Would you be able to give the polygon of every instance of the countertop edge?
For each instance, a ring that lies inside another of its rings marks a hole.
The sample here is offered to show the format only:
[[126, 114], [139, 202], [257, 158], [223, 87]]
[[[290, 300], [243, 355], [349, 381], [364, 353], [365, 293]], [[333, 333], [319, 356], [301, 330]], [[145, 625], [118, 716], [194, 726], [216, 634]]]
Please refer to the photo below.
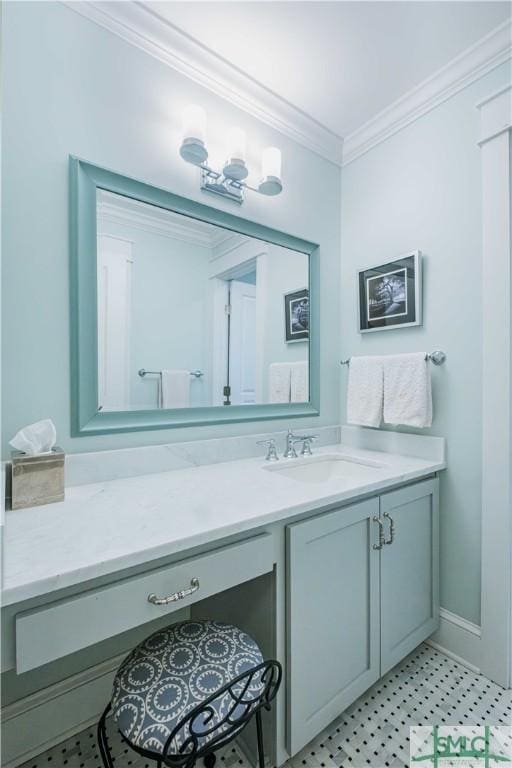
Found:
[[163, 542], [157, 546], [93, 564], [75, 571], [69, 571], [63, 576], [56, 576], [2, 590], [2, 607], [7, 607], [50, 595], [59, 591], [81, 585], [86, 586], [87, 582], [110, 575], [117, 578], [122, 572], [145, 564], [149, 565], [167, 556], [172, 556], [182, 552], [240, 534], [246, 533], [264, 526], [278, 523], [299, 515], [306, 515], [324, 507], [328, 507], [340, 503], [347, 503], [416, 480], [420, 480], [445, 469], [448, 463], [444, 460], [430, 463], [428, 467], [420, 468], [368, 484], [363, 488], [346, 490], [300, 504], [296, 504], [235, 523], [231, 523], [180, 539]]

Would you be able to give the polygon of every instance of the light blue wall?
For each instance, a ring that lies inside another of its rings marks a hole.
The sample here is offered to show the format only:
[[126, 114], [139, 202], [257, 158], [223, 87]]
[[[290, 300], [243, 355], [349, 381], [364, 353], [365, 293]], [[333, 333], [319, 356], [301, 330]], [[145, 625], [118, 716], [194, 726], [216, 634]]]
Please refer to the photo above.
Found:
[[[342, 190], [342, 235], [341, 318], [343, 356], [444, 349], [448, 356], [445, 366], [434, 370], [434, 422], [430, 433], [447, 437], [449, 468], [441, 480], [441, 603], [447, 609], [479, 624], [480, 616], [481, 436], [481, 269], [481, 240], [482, 236], [480, 154], [478, 139], [478, 114], [474, 104], [510, 80], [509, 68], [502, 66], [344, 168]], [[416, 248], [424, 253], [424, 327], [360, 335], [356, 329], [357, 300], [356, 267], [383, 263]], [[346, 371], [341, 389], [346, 387]]]
[[146, 390], [140, 407], [156, 407], [157, 376], [147, 376], [142, 380], [136, 373], [140, 367], [156, 370], [179, 368], [190, 370], [202, 370], [205, 375], [201, 380], [190, 376], [190, 405], [209, 405], [209, 392], [206, 387], [209, 380], [208, 361], [208, 336], [209, 332], [208, 303], [208, 265], [210, 250], [191, 244], [152, 235], [155, 244], [147, 252], [148, 258], [137, 259], [137, 249], [135, 254], [132, 313], [134, 332], [132, 343], [134, 379], [132, 390], [139, 400], [142, 390]]
[[[24, 424], [48, 416], [56, 422], [59, 442], [66, 451], [84, 451], [255, 432], [255, 423], [70, 439], [68, 268], [68, 154], [73, 154], [97, 164], [230, 211], [239, 212], [231, 203], [207, 197], [199, 191], [197, 172], [177, 157], [182, 107], [191, 102], [203, 104], [209, 116], [208, 137], [216, 155], [222, 154], [226, 128], [235, 123], [247, 130], [250, 166], [257, 167], [261, 148], [272, 143], [282, 147], [285, 191], [275, 200], [250, 193], [240, 212], [244, 217], [321, 244], [321, 416], [308, 420], [309, 426], [339, 422], [339, 364], [340, 169], [254, 119], [63, 5], [55, 2], [5, 3], [3, 10], [3, 224], [4, 293], [3, 354], [3, 450], [5, 455], [9, 438]], [[276, 428], [280, 423], [258, 424], [257, 429]]]

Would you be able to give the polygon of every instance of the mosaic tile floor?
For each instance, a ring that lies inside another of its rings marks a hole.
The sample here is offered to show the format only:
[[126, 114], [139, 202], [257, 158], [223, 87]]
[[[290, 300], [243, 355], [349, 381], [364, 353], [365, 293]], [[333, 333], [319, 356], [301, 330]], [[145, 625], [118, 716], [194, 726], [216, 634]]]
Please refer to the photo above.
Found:
[[[369, 690], [300, 753], [286, 764], [286, 768], [400, 768], [409, 764], [409, 726], [414, 725], [454, 724], [465, 725], [512, 725], [512, 691], [506, 691], [482, 677], [473, 673], [426, 645], [422, 645]], [[21, 768], [103, 768], [97, 750], [95, 729], [89, 729], [24, 764]], [[117, 767], [154, 768], [155, 764], [137, 756], [124, 745], [116, 733], [111, 733], [110, 740]], [[231, 744], [221, 756], [218, 768], [249, 768], [246, 760]]]

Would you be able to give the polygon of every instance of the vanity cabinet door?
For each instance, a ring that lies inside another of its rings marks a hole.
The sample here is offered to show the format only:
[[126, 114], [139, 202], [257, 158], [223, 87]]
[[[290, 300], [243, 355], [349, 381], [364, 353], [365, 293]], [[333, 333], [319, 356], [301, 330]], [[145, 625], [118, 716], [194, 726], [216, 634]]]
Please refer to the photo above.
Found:
[[439, 533], [438, 479], [425, 481], [382, 495], [380, 499], [380, 513], [386, 542], [381, 549], [381, 675], [385, 673], [415, 648], [439, 627]]
[[378, 524], [372, 519], [379, 514], [379, 499], [370, 499], [287, 527], [288, 641], [287, 680], [288, 712], [288, 749], [293, 756], [379, 678], [379, 551], [372, 547], [378, 540]]

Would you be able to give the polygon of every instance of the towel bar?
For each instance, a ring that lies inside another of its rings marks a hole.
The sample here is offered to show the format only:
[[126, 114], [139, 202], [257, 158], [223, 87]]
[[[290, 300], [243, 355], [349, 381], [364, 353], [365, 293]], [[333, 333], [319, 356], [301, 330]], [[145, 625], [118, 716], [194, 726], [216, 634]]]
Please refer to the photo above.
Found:
[[[446, 359], [446, 352], [439, 350], [434, 350], [433, 352], [426, 355], [425, 359], [431, 361], [434, 365], [438, 366], [444, 363]], [[350, 358], [340, 361], [341, 365], [350, 365]]]
[[[137, 372], [140, 377], [144, 377], [149, 374], [156, 375], [161, 375], [161, 371], [153, 371], [142, 368]], [[192, 377], [199, 378], [204, 375], [203, 371], [199, 370], [194, 370], [189, 372]]]

